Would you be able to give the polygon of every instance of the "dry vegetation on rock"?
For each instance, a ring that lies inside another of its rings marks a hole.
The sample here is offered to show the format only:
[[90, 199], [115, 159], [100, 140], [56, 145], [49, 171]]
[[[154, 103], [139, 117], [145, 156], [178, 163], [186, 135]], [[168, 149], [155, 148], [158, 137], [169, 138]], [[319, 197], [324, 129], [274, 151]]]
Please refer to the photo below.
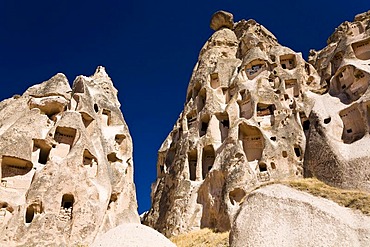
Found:
[[171, 238], [169, 239], [179, 247], [222, 247], [229, 246], [229, 232], [215, 232], [210, 229], [206, 228], [200, 230], [188, 233], [185, 233]]
[[370, 215], [370, 194], [363, 191], [355, 190], [346, 190], [330, 186], [322, 182], [315, 178], [309, 178], [305, 179], [301, 179], [282, 182], [282, 183], [290, 186], [296, 189], [307, 192], [313, 195], [325, 198], [333, 201], [343, 206], [350, 208], [359, 210], [366, 215]]

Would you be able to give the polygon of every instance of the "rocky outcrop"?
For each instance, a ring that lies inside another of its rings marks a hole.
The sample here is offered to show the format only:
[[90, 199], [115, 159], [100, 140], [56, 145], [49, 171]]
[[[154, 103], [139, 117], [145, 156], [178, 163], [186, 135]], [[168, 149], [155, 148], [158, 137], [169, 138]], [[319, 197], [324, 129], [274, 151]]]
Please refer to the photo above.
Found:
[[334, 202], [307, 194], [282, 185], [268, 185], [249, 194], [244, 201], [232, 227], [230, 235], [230, 246], [235, 247], [239, 247], [251, 246], [255, 247], [262, 246], [356, 246], [370, 246], [370, 217], [340, 206]]
[[233, 28], [234, 23], [232, 14], [224, 11], [217, 11], [212, 17], [210, 25], [210, 28], [216, 31], [224, 27], [231, 29]]
[[0, 103], [0, 169], [1, 173], [0, 200], [0, 245], [13, 246], [49, 246], [68, 246], [91, 243], [97, 235], [125, 222], [139, 222], [133, 176], [132, 143], [128, 128], [123, 118], [117, 96], [117, 92], [103, 67], [98, 67], [94, 75], [90, 77], [80, 76], [75, 79], [72, 90], [64, 74], [58, 74], [49, 80], [31, 87], [22, 95], [5, 100]]
[[145, 247], [151, 247], [155, 246], [162, 247], [177, 247], [171, 241], [158, 232], [151, 228], [147, 226], [139, 224], [123, 224], [110, 230], [101, 236], [98, 237], [90, 247], [107, 247], [105, 246], [114, 247], [125, 247], [123, 246], [132, 247], [136, 246]]
[[231, 25], [232, 15], [224, 12], [218, 12], [212, 17], [211, 26], [216, 31], [203, 46], [189, 84], [184, 109], [171, 132], [159, 150], [157, 166], [157, 179], [152, 188], [152, 208], [146, 216], [144, 222], [168, 236], [203, 227], [208, 227], [222, 231], [229, 230], [234, 216], [238, 209], [243, 198], [255, 187], [277, 179], [302, 177], [303, 171], [303, 158], [306, 147], [305, 131], [309, 128], [308, 118], [314, 102], [306, 96], [308, 89], [319, 93], [322, 87], [319, 76], [312, 65], [305, 62], [300, 54], [280, 45], [274, 35], [261, 25], [252, 20], [243, 20]]
[[370, 169], [369, 165], [370, 155], [370, 92], [369, 88], [370, 78], [370, 10], [369, 12], [357, 15], [353, 22], [345, 22], [340, 25], [328, 40], [328, 45], [320, 51], [311, 51], [310, 60], [321, 76], [321, 83], [328, 92], [322, 95], [310, 94], [309, 98], [316, 102], [310, 117], [311, 124], [305, 158], [305, 172], [307, 176], [314, 176], [332, 185], [347, 188], [358, 188], [363, 190], [370, 191]]

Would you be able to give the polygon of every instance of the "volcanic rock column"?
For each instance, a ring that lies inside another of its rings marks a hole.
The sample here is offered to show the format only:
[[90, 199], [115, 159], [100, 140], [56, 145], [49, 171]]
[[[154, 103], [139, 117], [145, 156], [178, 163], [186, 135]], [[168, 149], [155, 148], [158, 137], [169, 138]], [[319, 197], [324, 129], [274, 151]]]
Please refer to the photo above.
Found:
[[356, 16], [353, 22], [345, 22], [340, 25], [328, 40], [326, 47], [319, 51], [311, 51], [310, 61], [316, 68], [322, 79], [323, 89], [327, 92], [321, 95], [313, 94], [309, 96], [316, 104], [309, 120], [316, 124], [310, 126], [308, 147], [305, 162], [307, 176], [314, 176], [332, 185], [347, 188], [355, 188], [370, 191], [370, 169], [369, 165], [370, 147], [369, 143], [370, 121], [370, 93], [369, 89], [370, 77], [370, 11]]
[[64, 74], [58, 74], [47, 81], [31, 87], [21, 96], [15, 96], [0, 103], [0, 169], [1, 173], [0, 200], [0, 245], [5, 242], [7, 246], [20, 245], [65, 245], [90, 244], [98, 233], [102, 233], [122, 223], [139, 221], [133, 176], [132, 143], [128, 128], [123, 118], [117, 96], [117, 91], [103, 67], [98, 67], [94, 75], [90, 77], [80, 76], [75, 79], [72, 90]]
[[214, 14], [211, 21], [211, 26], [215, 31], [201, 50], [188, 87], [184, 109], [171, 132], [162, 145], [158, 153], [157, 172], [157, 179], [152, 188], [152, 207], [143, 222], [168, 236], [203, 227], [209, 227], [222, 231], [229, 230], [234, 216], [245, 196], [254, 188], [267, 182], [279, 179], [302, 177], [303, 171], [303, 158], [306, 146], [305, 130], [309, 127], [308, 119], [313, 103], [306, 95], [307, 90], [319, 91], [322, 87], [319, 77], [313, 66], [304, 61], [301, 54], [279, 44], [273, 34], [253, 20], [234, 22], [231, 14], [223, 11]]

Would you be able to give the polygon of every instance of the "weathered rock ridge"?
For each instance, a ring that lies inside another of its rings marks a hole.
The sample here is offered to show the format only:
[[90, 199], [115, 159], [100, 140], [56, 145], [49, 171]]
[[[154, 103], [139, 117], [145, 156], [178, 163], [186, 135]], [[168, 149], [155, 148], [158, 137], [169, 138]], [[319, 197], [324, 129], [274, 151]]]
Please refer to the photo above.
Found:
[[357, 15], [353, 22], [345, 22], [340, 25], [328, 40], [328, 45], [320, 51], [311, 51], [309, 61], [314, 65], [321, 77], [322, 84], [327, 84], [326, 90], [329, 92], [322, 95], [310, 94], [311, 98], [316, 102], [310, 117], [311, 126], [309, 132], [307, 151], [305, 158], [305, 169], [308, 176], [313, 175], [332, 185], [347, 188], [358, 188], [363, 190], [370, 191], [370, 100], [370, 10], [366, 13]]
[[57, 74], [49, 80], [29, 88], [23, 95], [5, 100], [0, 103], [0, 167], [1, 175], [0, 198], [0, 246], [70, 246], [80, 244], [90, 244], [97, 235], [123, 223], [138, 223], [139, 219], [133, 177], [132, 142], [128, 128], [123, 118], [117, 96], [117, 91], [103, 67], [98, 67], [94, 75], [89, 77], [81, 76], [77, 77], [71, 90], [66, 77], [62, 74]]
[[131, 247], [177, 247], [171, 241], [155, 230], [147, 226], [140, 224], [121, 224], [105, 233], [97, 238], [91, 246], [92, 247], [126, 247], [124, 246]]
[[[310, 63], [305, 62], [301, 54], [279, 44], [274, 35], [261, 25], [252, 20], [244, 20], [234, 23], [231, 13], [221, 11], [214, 14], [211, 21], [211, 28], [215, 31], [201, 50], [189, 83], [184, 109], [171, 132], [163, 143], [158, 153], [157, 170], [157, 179], [152, 186], [152, 207], [143, 222], [168, 236], [205, 227], [224, 231], [229, 230], [244, 198], [258, 186], [275, 181], [313, 175], [336, 186], [357, 188], [367, 190], [370, 185], [369, 160], [370, 147], [368, 137], [370, 121], [370, 103], [367, 105], [370, 64], [370, 38], [369, 12], [356, 16], [354, 23], [342, 24], [329, 40], [328, 47], [319, 52], [311, 52]], [[339, 51], [342, 56], [339, 62], [330, 62]], [[346, 118], [350, 111], [352, 115]]]
[[234, 247], [261, 246], [330, 246], [334, 247], [341, 246], [370, 246], [370, 217], [343, 207], [327, 199], [315, 197], [304, 192], [297, 191], [291, 188], [281, 185], [268, 185], [249, 194], [245, 200], [234, 222], [230, 235], [230, 246]]

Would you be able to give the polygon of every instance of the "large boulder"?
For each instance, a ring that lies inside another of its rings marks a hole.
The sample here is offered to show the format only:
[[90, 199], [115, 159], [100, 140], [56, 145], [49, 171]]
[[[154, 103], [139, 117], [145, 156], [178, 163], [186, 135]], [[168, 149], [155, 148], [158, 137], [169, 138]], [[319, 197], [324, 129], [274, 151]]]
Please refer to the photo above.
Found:
[[122, 224], [97, 237], [91, 247], [107, 247], [105, 246], [114, 247], [170, 247], [177, 247], [171, 241], [155, 230], [151, 228], [144, 225], [138, 224]]
[[255, 247], [270, 246], [313, 246], [370, 246], [370, 217], [341, 206], [333, 202], [323, 198], [316, 197], [304, 192], [298, 191], [286, 186], [276, 184], [261, 188], [253, 192], [246, 197], [236, 217], [230, 233], [230, 243], [232, 247], [242, 247], [251, 246]]
[[231, 29], [232, 29], [234, 24], [233, 20], [233, 16], [231, 13], [224, 11], [217, 11], [212, 17], [210, 25], [211, 29], [212, 29], [215, 31], [219, 30], [220, 28], [225, 27]]

